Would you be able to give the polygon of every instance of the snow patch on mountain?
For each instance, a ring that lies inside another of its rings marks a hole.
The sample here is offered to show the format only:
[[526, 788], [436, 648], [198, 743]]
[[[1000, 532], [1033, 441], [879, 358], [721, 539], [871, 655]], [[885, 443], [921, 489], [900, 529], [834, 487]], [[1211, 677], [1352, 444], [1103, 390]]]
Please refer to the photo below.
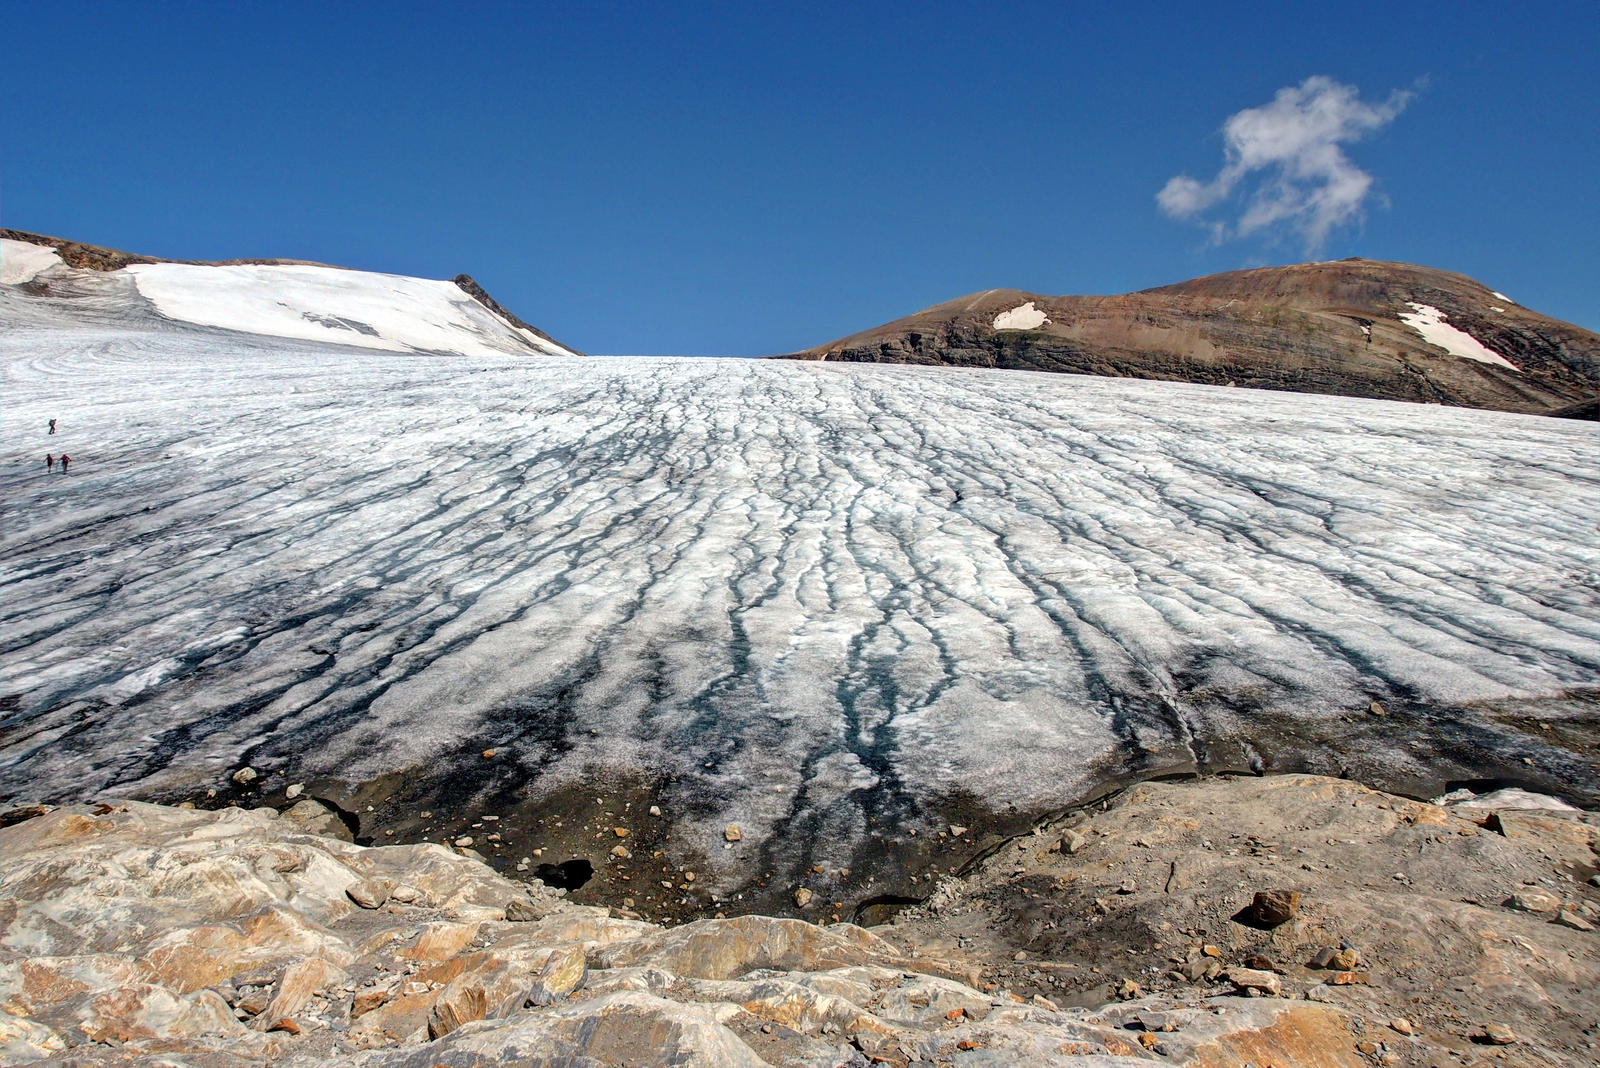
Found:
[[1508, 303], [1516, 304], [1517, 302], [1500, 292], [1496, 291], [1491, 291], [1493, 296], [1498, 299]]
[[1050, 321], [1044, 312], [1036, 308], [1033, 301], [1029, 301], [1019, 307], [1000, 313], [993, 322], [993, 329], [998, 330], [1033, 330]]
[[1520, 373], [1520, 369], [1464, 331], [1445, 322], [1445, 314], [1433, 306], [1408, 301], [1413, 313], [1400, 313], [1400, 320], [1410, 326], [1428, 343], [1443, 349], [1454, 356], [1505, 367]]
[[169, 319], [263, 335], [388, 350], [448, 353], [477, 357], [527, 353], [529, 344], [548, 354], [571, 355], [569, 351], [505, 323], [452, 282], [306, 265], [241, 265], [219, 266], [161, 263], [132, 265], [123, 270], [133, 278], [140, 294]]
[[17, 285], [31, 281], [46, 270], [64, 265], [59, 255], [54, 248], [11, 239], [0, 239], [0, 284]]

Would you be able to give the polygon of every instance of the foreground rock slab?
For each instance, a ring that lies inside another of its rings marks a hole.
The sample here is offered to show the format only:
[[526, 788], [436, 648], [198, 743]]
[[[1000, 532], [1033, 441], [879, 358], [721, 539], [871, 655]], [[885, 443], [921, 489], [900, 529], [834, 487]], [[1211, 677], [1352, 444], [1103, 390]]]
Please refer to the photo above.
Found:
[[[1100, 1005], [1116, 997], [1173, 998], [1212, 1005], [1214, 993], [1238, 992], [1258, 1002], [1336, 1007], [1360, 1031], [1355, 1046], [1370, 1065], [1516, 1064], [1589, 1068], [1600, 1063], [1600, 937], [1600, 892], [1590, 883], [1600, 862], [1596, 815], [1512, 790], [1455, 806], [1420, 803], [1339, 779], [1288, 775], [1142, 784], [1017, 837], [880, 932], [922, 957], [957, 953], [990, 981], [1054, 1003]], [[1250, 1055], [1232, 1063], [1322, 1064], [1326, 1061]], [[1496, 1047], [1498, 1028], [1514, 1023], [1516, 1040]], [[1169, 1049], [1178, 1047], [1153, 1025], [1148, 1033]]]
[[1361, 1049], [1364, 1016], [1344, 1005], [1193, 989], [1073, 1008], [1015, 994], [983, 980], [971, 958], [918, 953], [861, 927], [752, 916], [705, 920], [671, 930], [566, 901], [554, 891], [505, 879], [474, 859], [432, 845], [368, 848], [304, 832], [268, 810], [197, 811], [129, 803], [58, 808], [0, 831], [0, 1059], [8, 1064], [357, 1065], [369, 1068], [518, 1065], [814, 1066], [933, 1063], [964, 1065], [1309, 1064], [1340, 1068], [1374, 1063]]

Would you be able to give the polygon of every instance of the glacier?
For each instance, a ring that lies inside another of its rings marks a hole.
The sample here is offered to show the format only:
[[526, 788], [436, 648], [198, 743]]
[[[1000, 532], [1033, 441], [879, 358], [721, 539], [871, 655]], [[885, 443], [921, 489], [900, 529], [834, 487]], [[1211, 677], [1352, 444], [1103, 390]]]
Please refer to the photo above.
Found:
[[[1477, 777], [1594, 801], [1595, 756], [1558, 740], [1572, 723], [1592, 735], [1600, 668], [1600, 482], [1593, 424], [1430, 406], [1126, 380], [889, 365], [391, 352], [174, 322], [113, 275], [58, 301], [0, 286], [6, 473], [0, 612], [0, 780], [8, 797], [195, 796], [243, 765], [354, 783], [394, 774], [531, 797], [631, 775], [654, 782], [685, 843], [702, 843], [709, 884], [730, 891], [779, 871], [866, 866], [962, 812], [1023, 821], [1131, 777], [1171, 770], [1307, 767], [1443, 788]], [[721, 849], [726, 823], [739, 822], [750, 849]], [[71, 474], [45, 471], [46, 450], [73, 455]]]

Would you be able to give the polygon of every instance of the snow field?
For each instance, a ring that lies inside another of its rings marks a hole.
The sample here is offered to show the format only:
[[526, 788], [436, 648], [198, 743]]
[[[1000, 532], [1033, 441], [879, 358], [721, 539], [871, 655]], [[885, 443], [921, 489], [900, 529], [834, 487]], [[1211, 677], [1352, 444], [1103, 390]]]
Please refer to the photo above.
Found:
[[1408, 301], [1413, 313], [1401, 313], [1400, 320], [1412, 328], [1427, 342], [1445, 350], [1453, 356], [1501, 366], [1517, 371], [1517, 367], [1467, 333], [1445, 322], [1446, 315], [1435, 307]]

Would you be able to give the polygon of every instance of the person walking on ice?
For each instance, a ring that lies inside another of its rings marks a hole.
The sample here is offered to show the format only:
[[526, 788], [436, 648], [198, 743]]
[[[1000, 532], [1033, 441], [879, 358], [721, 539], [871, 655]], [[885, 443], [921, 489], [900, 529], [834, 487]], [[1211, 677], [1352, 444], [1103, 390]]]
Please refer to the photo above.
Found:
[[46, 459], [47, 469], [47, 473], [53, 470], [54, 463], [55, 461], [53, 455], [47, 453]]
[[63, 474], [67, 473], [70, 458], [67, 454], [63, 453], [60, 459]]
[[57, 424], [57, 418], [50, 418], [48, 424], [48, 433], [53, 436], [56, 432]]

